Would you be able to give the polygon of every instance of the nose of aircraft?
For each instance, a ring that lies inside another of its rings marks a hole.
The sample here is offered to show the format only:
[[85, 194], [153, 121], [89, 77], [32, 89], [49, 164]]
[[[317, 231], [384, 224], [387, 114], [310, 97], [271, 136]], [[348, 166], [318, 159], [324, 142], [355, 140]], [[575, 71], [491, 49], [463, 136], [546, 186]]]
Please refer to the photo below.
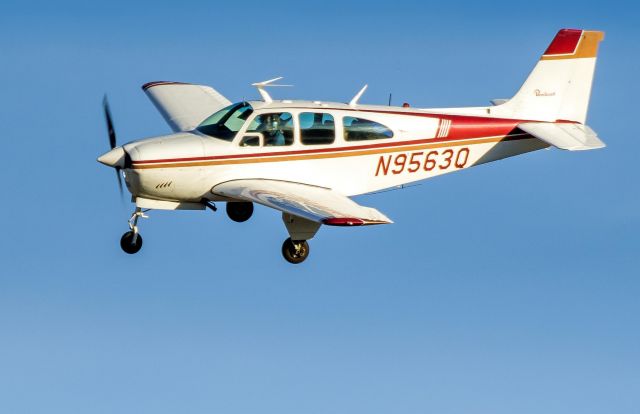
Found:
[[125, 150], [121, 147], [116, 147], [111, 150], [103, 154], [97, 158], [97, 161], [105, 165], [112, 167], [119, 168], [123, 168], [125, 163]]

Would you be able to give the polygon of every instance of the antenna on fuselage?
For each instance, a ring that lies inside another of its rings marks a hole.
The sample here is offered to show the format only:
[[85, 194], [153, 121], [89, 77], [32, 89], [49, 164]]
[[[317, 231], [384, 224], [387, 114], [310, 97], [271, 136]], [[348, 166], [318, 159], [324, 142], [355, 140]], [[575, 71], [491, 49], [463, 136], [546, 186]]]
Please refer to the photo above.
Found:
[[388, 102], [388, 106], [391, 106], [392, 98], [392, 93], [390, 93], [389, 96]]
[[265, 88], [268, 87], [290, 87], [294, 85], [273, 84], [273, 83], [284, 78], [282, 77], [278, 77], [276, 78], [261, 82], [253, 83], [252, 86], [255, 86], [260, 94], [265, 103], [269, 103], [273, 102], [273, 100]]
[[368, 86], [366, 83], [361, 89], [352, 99], [349, 103], [349, 106], [354, 107], [356, 106], [359, 100], [366, 90], [367, 90]]

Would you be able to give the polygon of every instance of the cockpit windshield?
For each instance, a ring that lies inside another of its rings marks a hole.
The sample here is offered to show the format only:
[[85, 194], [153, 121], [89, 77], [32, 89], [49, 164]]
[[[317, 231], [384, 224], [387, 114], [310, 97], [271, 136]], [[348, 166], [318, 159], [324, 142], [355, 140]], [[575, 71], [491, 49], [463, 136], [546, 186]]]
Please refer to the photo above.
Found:
[[205, 119], [196, 129], [200, 132], [209, 136], [227, 141], [232, 141], [235, 137], [253, 111], [253, 109], [249, 103], [245, 102], [240, 102], [229, 106], [222, 109]]

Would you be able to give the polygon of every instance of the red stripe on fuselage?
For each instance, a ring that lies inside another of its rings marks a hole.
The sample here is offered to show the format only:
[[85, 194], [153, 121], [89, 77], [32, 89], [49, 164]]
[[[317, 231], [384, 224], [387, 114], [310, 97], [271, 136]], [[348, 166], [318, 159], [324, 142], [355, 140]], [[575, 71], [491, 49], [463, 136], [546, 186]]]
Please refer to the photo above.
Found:
[[[443, 115], [427, 113], [373, 110], [359, 110], [339, 108], [322, 108], [323, 111], [335, 110], [385, 114], [423, 117], [450, 120], [451, 124], [447, 137], [379, 143], [374, 144], [290, 151], [264, 152], [256, 153], [210, 156], [132, 161], [134, 165], [174, 162], [219, 160], [231, 159], [288, 155], [295, 155], [349, 151], [378, 148], [397, 147], [418, 144], [444, 142], [495, 136], [504, 136], [509, 139], [508, 135], [513, 132], [517, 124], [527, 121], [514, 119], [490, 118], [459, 115]], [[515, 140], [521, 137], [514, 137]]]

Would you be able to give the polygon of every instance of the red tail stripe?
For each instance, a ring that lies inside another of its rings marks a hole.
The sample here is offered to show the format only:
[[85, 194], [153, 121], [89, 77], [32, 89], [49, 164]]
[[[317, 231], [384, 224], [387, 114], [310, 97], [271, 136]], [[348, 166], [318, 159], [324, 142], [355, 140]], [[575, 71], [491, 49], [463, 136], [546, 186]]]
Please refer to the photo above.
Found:
[[557, 34], [543, 55], [546, 55], [573, 54], [575, 51], [583, 31], [575, 29], [562, 29]]

